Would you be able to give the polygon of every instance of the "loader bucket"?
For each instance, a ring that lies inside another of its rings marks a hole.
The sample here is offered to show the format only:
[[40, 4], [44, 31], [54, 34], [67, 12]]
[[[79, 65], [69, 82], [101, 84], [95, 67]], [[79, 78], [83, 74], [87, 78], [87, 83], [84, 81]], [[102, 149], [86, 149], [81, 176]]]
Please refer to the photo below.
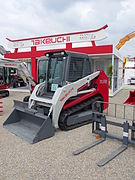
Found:
[[27, 104], [28, 103], [18, 102], [20, 101], [15, 101], [14, 103], [14, 107], [15, 107], [13, 111], [5, 122], [4, 121], [3, 127], [6, 128], [12, 133], [18, 136], [23, 139], [32, 144], [36, 143], [44, 139], [52, 137], [54, 134], [54, 129], [52, 125], [51, 118], [42, 114], [37, 111], [33, 109], [28, 109]]
[[124, 103], [124, 104], [128, 104], [135, 105], [135, 91], [130, 91], [130, 94], [128, 98]]

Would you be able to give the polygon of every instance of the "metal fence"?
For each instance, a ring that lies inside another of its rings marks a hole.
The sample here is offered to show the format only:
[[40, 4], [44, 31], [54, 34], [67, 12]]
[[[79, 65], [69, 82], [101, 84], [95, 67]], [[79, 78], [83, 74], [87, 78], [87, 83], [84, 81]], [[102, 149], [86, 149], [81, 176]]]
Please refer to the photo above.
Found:
[[[119, 119], [123, 119], [124, 120], [126, 119], [128, 121], [135, 121], [135, 107], [134, 105], [120, 104], [112, 103], [108, 102], [96, 101], [93, 105], [93, 112], [97, 114], [101, 114], [107, 116]], [[99, 110], [95, 108], [98, 107], [103, 106], [106, 105], [109, 107], [102, 112], [102, 113], [95, 110]]]

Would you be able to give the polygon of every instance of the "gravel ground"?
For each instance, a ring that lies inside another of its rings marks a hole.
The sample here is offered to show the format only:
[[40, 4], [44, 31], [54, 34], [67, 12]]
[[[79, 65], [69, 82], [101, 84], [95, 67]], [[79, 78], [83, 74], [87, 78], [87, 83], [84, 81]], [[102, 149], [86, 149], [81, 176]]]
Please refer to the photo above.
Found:
[[[103, 158], [110, 152], [121, 146], [121, 143], [115, 140], [108, 139], [104, 142], [93, 148], [77, 156], [73, 156], [72, 153], [75, 150], [94, 141], [95, 139], [95, 135], [91, 133], [91, 125], [87, 125], [73, 130], [71, 131], [65, 132], [58, 130], [55, 132], [55, 136], [49, 139], [45, 140], [33, 145], [31, 145], [12, 134], [2, 127], [2, 124], [13, 109], [13, 99], [21, 100], [28, 94], [26, 93], [11, 92], [8, 98], [3, 99], [4, 103], [4, 111], [3, 116], [0, 116], [0, 180], [6, 180], [4, 179], [15, 180], [33, 180], [37, 179], [44, 180], [71, 180], [75, 179], [88, 180], [105, 180], [135, 179], [135, 172], [134, 174], [135, 166], [135, 151], [134, 147], [130, 147], [116, 158], [109, 163], [103, 167], [98, 167], [97, 164], [98, 161]], [[123, 103], [126, 98], [128, 97], [129, 89], [127, 90], [122, 90], [114, 97], [110, 99], [110, 102], [119, 103]], [[112, 132], [117, 132], [120, 136], [122, 133], [120, 130], [113, 127], [108, 129]]]

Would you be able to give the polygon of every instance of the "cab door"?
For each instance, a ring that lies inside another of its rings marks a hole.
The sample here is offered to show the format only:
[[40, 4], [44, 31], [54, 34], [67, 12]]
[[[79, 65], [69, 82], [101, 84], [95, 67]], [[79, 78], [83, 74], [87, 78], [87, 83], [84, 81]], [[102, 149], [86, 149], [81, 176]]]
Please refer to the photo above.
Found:
[[48, 61], [45, 59], [40, 59], [36, 62], [38, 62], [38, 67], [37, 65], [38, 68], [37, 73], [37, 77], [38, 83], [41, 83], [46, 81], [47, 67]]

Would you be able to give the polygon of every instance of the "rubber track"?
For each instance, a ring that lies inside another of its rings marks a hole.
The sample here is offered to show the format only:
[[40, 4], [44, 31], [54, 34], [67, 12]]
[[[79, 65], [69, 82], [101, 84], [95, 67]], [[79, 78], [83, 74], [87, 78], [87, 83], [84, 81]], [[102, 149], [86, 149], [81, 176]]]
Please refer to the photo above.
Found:
[[75, 113], [80, 111], [84, 109], [86, 107], [92, 105], [92, 103], [97, 101], [102, 99], [101, 98], [100, 96], [98, 97], [99, 96], [95, 97], [80, 103], [66, 110], [62, 111], [59, 119], [59, 127], [61, 130], [65, 130], [65, 131], [73, 129], [89, 123], [90, 123], [90, 119], [89, 121], [86, 121], [79, 123], [69, 126], [67, 124], [67, 118]]

